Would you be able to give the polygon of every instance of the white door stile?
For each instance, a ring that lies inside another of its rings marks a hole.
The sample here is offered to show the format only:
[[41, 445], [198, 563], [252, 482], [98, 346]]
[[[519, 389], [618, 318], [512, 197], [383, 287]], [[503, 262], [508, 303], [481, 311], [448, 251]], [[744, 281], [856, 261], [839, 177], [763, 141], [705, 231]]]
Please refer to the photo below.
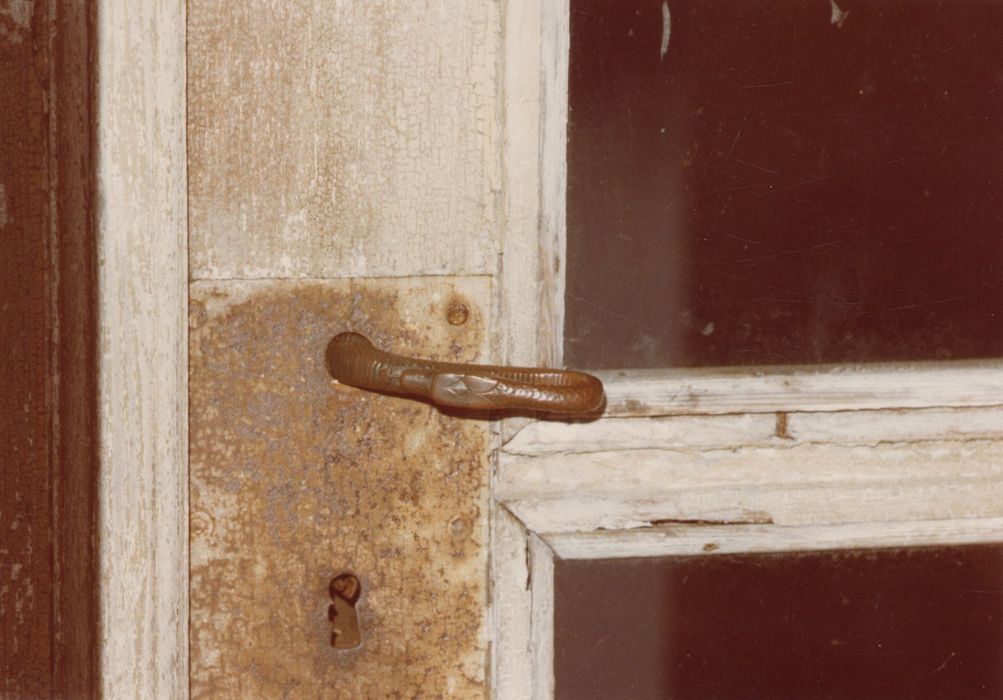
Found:
[[533, 636], [532, 627], [533, 599], [529, 534], [520, 522], [503, 507], [493, 502], [491, 517], [491, 591], [490, 632], [491, 646], [490, 673], [492, 698], [532, 698], [533, 656], [531, 652]]
[[185, 3], [181, 0], [98, 0], [96, 7], [96, 138], [98, 359], [98, 433], [100, 473], [98, 477], [99, 625], [98, 672], [100, 695], [107, 698], [184, 698], [188, 696], [187, 288], [186, 44]]
[[533, 679], [532, 698], [552, 698], [554, 693], [554, 553], [549, 544], [536, 534], [530, 534], [529, 539], [530, 568], [532, 681]]

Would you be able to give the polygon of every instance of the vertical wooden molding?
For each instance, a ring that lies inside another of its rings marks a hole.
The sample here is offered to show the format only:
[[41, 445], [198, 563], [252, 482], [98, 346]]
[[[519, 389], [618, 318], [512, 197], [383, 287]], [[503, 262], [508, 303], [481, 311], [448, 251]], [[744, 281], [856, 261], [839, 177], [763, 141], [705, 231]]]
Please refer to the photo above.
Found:
[[531, 623], [530, 636], [531, 662], [533, 685], [532, 698], [553, 698], [555, 689], [554, 658], [554, 553], [548, 544], [536, 534], [530, 534], [529, 541], [531, 588]]
[[531, 365], [540, 363], [539, 336], [542, 280], [540, 269], [540, 179], [541, 9], [538, 0], [514, 0], [505, 4], [502, 68], [503, 92], [503, 124], [504, 222], [498, 286], [499, 310], [495, 332], [500, 348], [500, 361], [508, 364]]
[[490, 667], [492, 697], [519, 699], [531, 697], [532, 689], [531, 618], [532, 608], [529, 534], [518, 520], [506, 509], [494, 502], [492, 510], [491, 539], [491, 578], [492, 586], [491, 617], [492, 637]]
[[0, 229], [0, 336], [4, 342], [4, 359], [0, 365], [0, 442], [6, 452], [0, 468], [0, 630], [0, 697], [92, 697], [96, 694], [97, 592], [95, 529], [97, 464], [96, 441], [96, 320], [95, 316], [92, 135], [92, 69], [89, 59], [93, 41], [91, 3], [50, 1], [0, 6], [0, 64]]
[[[503, 51], [504, 189], [505, 224], [498, 289], [499, 307], [495, 329], [504, 363], [559, 366], [562, 359], [565, 227], [567, 80], [569, 0], [514, 0], [506, 4]], [[553, 697], [553, 553], [539, 537], [528, 532], [522, 523], [492, 496], [492, 588], [491, 613], [492, 635], [491, 675], [493, 696], [504, 698]], [[510, 419], [500, 426], [500, 441], [508, 439], [522, 422]], [[492, 495], [502, 467], [496, 461], [492, 476]]]
[[52, 664], [54, 697], [94, 697], [97, 691], [98, 605], [96, 526], [98, 462], [97, 423], [97, 337], [94, 160], [93, 69], [91, 59], [95, 45], [93, 3], [51, 0], [53, 10], [49, 65], [50, 183], [52, 280], [50, 285], [52, 322], [49, 336], [51, 363], [51, 445], [52, 497], [53, 635]]
[[[0, 697], [49, 697], [53, 691], [52, 644], [56, 631], [53, 607], [54, 573], [52, 555], [53, 505], [51, 430], [52, 401], [51, 396], [52, 359], [49, 349], [52, 308], [50, 301], [52, 274], [51, 230], [52, 224], [49, 114], [50, 110], [50, 6], [42, 2], [22, 4], [0, 15], [0, 263], [0, 443], [4, 452], [0, 465]], [[0, 3], [5, 11], [10, 3]]]
[[99, 424], [101, 473], [99, 478], [100, 640], [99, 675], [103, 697], [183, 698], [188, 695], [187, 574], [187, 225], [185, 128], [185, 3], [181, 0], [97, 0], [97, 193], [99, 348]]
[[541, 276], [541, 317], [539, 327], [539, 348], [541, 362], [560, 367], [563, 358], [566, 237], [566, 206], [567, 172], [566, 151], [568, 111], [568, 76], [570, 33], [570, 0], [554, 0], [543, 3], [541, 64], [542, 68], [541, 109], [540, 201], [541, 221], [539, 261]]
[[566, 159], [569, 0], [514, 0], [506, 4], [503, 51], [504, 119], [504, 236], [499, 288], [502, 361], [509, 363], [560, 366], [563, 353]]

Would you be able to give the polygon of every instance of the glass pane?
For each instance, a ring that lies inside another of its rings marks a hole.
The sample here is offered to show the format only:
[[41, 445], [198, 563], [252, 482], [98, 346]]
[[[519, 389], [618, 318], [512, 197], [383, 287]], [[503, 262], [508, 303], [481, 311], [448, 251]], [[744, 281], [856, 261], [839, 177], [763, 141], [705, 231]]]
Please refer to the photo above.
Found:
[[735, 0], [571, 0], [566, 363], [595, 368], [833, 363], [1001, 357], [1003, 347], [1003, 2], [988, 0]]
[[862, 698], [900, 699], [1003, 698], [1003, 546], [966, 547], [611, 560], [559, 561], [555, 570], [555, 669], [557, 698], [628, 698], [808, 700], [814, 698], [858, 700]]

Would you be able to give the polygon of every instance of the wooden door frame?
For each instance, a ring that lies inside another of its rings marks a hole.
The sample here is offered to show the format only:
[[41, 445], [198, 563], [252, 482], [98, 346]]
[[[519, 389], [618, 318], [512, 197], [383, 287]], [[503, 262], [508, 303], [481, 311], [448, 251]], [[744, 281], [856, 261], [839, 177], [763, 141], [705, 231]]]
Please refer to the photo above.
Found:
[[11, 345], [28, 347], [11, 367], [27, 376], [4, 377], [15, 389], [4, 405], [31, 419], [30, 454], [11, 444], [3, 513], [14, 556], [10, 571], [20, 588], [7, 599], [13, 637], [5, 652], [4, 691], [31, 697], [186, 697], [187, 691], [186, 246], [185, 87], [185, 0], [51, 0], [8, 4], [0, 16], [0, 30], [12, 60], [4, 84], [15, 87], [7, 122], [11, 208], [0, 190], [0, 220], [17, 265], [10, 279], [15, 327]]
[[186, 85], [185, 0], [94, 0], [92, 66], [94, 72], [96, 277], [98, 324], [97, 361], [97, 429], [99, 472], [97, 478], [98, 608], [97, 692], [104, 697], [188, 697], [187, 258]]
[[96, 359], [95, 246], [93, 219], [92, 83], [88, 60], [91, 45], [90, 8], [87, 3], [51, 2], [9, 7], [0, 13], [0, 51], [3, 55], [0, 88], [4, 110], [0, 110], [0, 304], [0, 328], [5, 358], [0, 375], [0, 440], [5, 452], [0, 471], [0, 557], [7, 575], [0, 589], [0, 662], [4, 697], [74, 697], [92, 692], [97, 682], [96, 667], [98, 596], [96, 589], [94, 526], [96, 510]]

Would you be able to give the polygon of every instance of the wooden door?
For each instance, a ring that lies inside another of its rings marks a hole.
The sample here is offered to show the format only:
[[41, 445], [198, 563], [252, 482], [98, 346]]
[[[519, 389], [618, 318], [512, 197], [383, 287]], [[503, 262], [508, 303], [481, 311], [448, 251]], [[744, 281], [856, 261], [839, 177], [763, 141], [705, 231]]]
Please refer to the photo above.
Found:
[[[541, 421], [504, 424], [494, 485], [493, 576], [495, 610], [494, 690], [503, 697], [592, 697], [601, 684], [581, 683], [577, 694], [555, 685], [555, 608], [560, 606], [554, 571], [613, 571], [626, 558], [621, 577], [604, 576], [608, 588], [593, 593], [578, 614], [595, 617], [574, 627], [596, 647], [591, 670], [622, 664], [617, 678], [631, 680], [630, 659], [598, 648], [632, 639], [614, 626], [621, 603], [638, 595], [627, 573], [647, 562], [722, 554], [997, 543], [1003, 538], [999, 449], [1001, 418], [998, 395], [1001, 372], [998, 358], [975, 361], [748, 368], [604, 370], [608, 404], [600, 421], [573, 424]], [[552, 3], [509, 3], [506, 19], [506, 147], [508, 221], [503, 257], [525, 265], [504, 268], [501, 309], [511, 309], [504, 332], [516, 357], [560, 365], [564, 327], [566, 240], [575, 233], [565, 225], [568, 179], [569, 44], [576, 39], [570, 14], [576, 9], [607, 42], [578, 44], [578, 53], [600, 56], [597, 79], [629, 92], [636, 73], [655, 74], [655, 83], [669, 84], [659, 61], [680, 60], [672, 51], [702, 43], [694, 17], [699, 9], [746, 9], [750, 3], [598, 2], [575, 0]], [[790, 3], [828, 31], [841, 32], [854, 17], [865, 22], [863, 5], [854, 5], [848, 17], [835, 3]], [[981, 670], [989, 685], [969, 686], [964, 693], [991, 697], [999, 648]], [[640, 47], [634, 73], [622, 76], [613, 68], [628, 45]], [[591, 172], [597, 192], [613, 181], [613, 167]], [[683, 101], [680, 114], [735, 106]], [[633, 113], [637, 129], [651, 128], [655, 141], [668, 130]], [[657, 231], [677, 239], [686, 235], [669, 219]], [[609, 140], [612, 152], [631, 141], [629, 131]], [[586, 301], [614, 314], [619, 310], [599, 296]], [[641, 618], [645, 624], [666, 624], [664, 639], [671, 639], [672, 622]], [[949, 649], [929, 666], [942, 673]], [[737, 631], [718, 620], [722, 640]], [[624, 101], [622, 121], [631, 124], [630, 102]], [[643, 303], [627, 321], [647, 318]], [[672, 298], [651, 297], [646, 304], [669, 304]], [[725, 53], [711, 57], [711, 64], [734, 59]], [[629, 682], [611, 691], [632, 695]], [[782, 16], [788, 8], [773, 2], [770, 7]], [[610, 9], [625, 22], [603, 19]], [[627, 168], [614, 152], [607, 161]], [[689, 152], [689, 140], [673, 152]]]
[[[548, 365], [561, 364], [564, 288], [568, 3], [318, 3], [305, 7], [263, 0], [224, 7], [198, 0], [188, 5], [188, 98], [191, 270], [191, 691], [196, 696], [418, 695], [548, 697], [554, 692], [553, 571], [560, 560], [998, 541], [1000, 537], [999, 363], [790, 371], [607, 371], [607, 414], [596, 423], [568, 424], [519, 418], [493, 423], [457, 418], [430, 407], [332, 385], [320, 362], [326, 340], [343, 329], [364, 332], [386, 349], [434, 358]], [[328, 582], [345, 571], [359, 577], [362, 647], [342, 651], [329, 645]]]
[[[324, 348], [335, 333], [362, 332], [383, 348], [440, 359], [483, 362], [497, 359], [495, 298], [500, 234], [499, 7], [494, 3], [243, 2], [224, 5], [198, 0], [188, 4], [190, 255], [191, 695], [195, 697], [303, 697], [484, 696], [488, 686], [488, 544], [491, 423], [454, 417], [423, 403], [370, 394], [333, 383], [323, 365]], [[332, 647], [330, 580], [351, 572], [362, 585], [357, 609], [362, 645], [352, 650]]]
[[[561, 364], [568, 5], [562, 2], [288, 3], [266, 0], [242, 3], [100, 0], [94, 8], [94, 123], [96, 370], [97, 471], [88, 478], [96, 493], [96, 682], [106, 696], [449, 696], [548, 697], [553, 691], [553, 570], [559, 560], [787, 549], [996, 541], [1000, 540], [999, 363], [821, 373], [607, 372], [608, 414], [596, 423], [570, 425], [519, 418], [495, 423], [462, 419], [425, 406], [333, 385], [320, 364], [326, 340], [343, 329], [363, 331], [386, 349], [446, 359], [552, 365]], [[359, 577], [362, 647], [345, 651], [330, 646], [329, 581], [345, 571]]]

